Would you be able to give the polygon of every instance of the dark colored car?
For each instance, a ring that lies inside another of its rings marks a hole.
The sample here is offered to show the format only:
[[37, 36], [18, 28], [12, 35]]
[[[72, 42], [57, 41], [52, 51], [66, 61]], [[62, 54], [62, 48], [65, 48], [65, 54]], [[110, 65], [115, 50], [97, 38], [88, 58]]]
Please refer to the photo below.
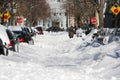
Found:
[[65, 31], [59, 27], [50, 27], [45, 30], [49, 32], [51, 31], [52, 32]]
[[0, 38], [0, 54], [4, 54], [4, 48], [2, 40]]
[[6, 29], [7, 34], [10, 41], [9, 47], [11, 47], [9, 49], [16, 52], [19, 52], [19, 41], [17, 37], [15, 37], [13, 32], [8, 29]]
[[82, 30], [84, 34], [85, 32], [86, 35], [90, 33], [92, 29], [88, 27], [83, 27], [85, 26], [79, 28], [83, 29]]
[[37, 34], [41, 34], [42, 35], [43, 34], [43, 30], [42, 27], [35, 27]]
[[0, 25], [0, 53], [6, 56], [8, 55], [10, 50], [13, 51], [17, 51], [18, 53], [19, 49], [19, 43], [16, 37], [14, 36], [13, 32], [4, 26], [2, 25]]
[[8, 49], [3, 45], [3, 42], [0, 38], [0, 55], [3, 54], [1, 55], [6, 55], [7, 57], [8, 53]]
[[18, 39], [19, 37], [19, 42], [25, 42], [29, 44], [34, 44], [34, 40], [32, 38], [27, 32], [23, 31], [13, 31], [13, 32]]
[[35, 31], [30, 27], [25, 27], [21, 29], [26, 32], [28, 33], [26, 34], [29, 34], [32, 38], [35, 34]]

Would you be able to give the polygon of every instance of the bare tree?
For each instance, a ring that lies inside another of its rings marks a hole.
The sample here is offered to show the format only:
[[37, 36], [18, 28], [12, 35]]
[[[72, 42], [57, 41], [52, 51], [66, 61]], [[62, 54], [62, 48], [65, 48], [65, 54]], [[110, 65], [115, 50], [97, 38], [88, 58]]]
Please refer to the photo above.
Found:
[[94, 15], [95, 9], [94, 5], [95, 7], [95, 5], [91, 3], [91, 0], [68, 0], [66, 5], [67, 13], [74, 15], [75, 19], [75, 21], [79, 27], [81, 25], [80, 21], [82, 18], [83, 17], [85, 18], [83, 19], [88, 19], [88, 16], [90, 18]]
[[25, 1], [28, 1], [28, 5], [27, 3], [28, 7], [27, 5], [29, 12], [28, 13], [29, 15], [27, 17], [30, 22], [32, 21], [35, 22], [40, 18], [41, 19], [45, 19], [49, 17], [50, 15], [50, 8], [47, 2], [45, 1], [47, 0], [36, 0], [32, 1], [34, 0], [29, 0], [30, 1], [27, 0]]
[[[14, 16], [25, 16], [23, 17], [27, 18], [28, 22], [31, 23], [34, 21], [36, 21], [39, 19], [37, 18], [44, 19], [45, 19], [50, 16], [50, 8], [47, 2], [45, 1], [47, 0], [0, 0], [0, 11], [2, 12], [9, 11], [11, 15], [11, 19], [12, 18], [11, 21], [12, 22], [14, 18], [13, 17]], [[14, 15], [13, 11], [14, 7], [16, 9], [16, 13]], [[14, 1], [14, 5], [13, 3]], [[14, 6], [15, 5], [17, 6]]]
[[67, 9], [69, 9], [68, 12], [71, 14], [71, 11], [73, 11], [72, 14], [72, 16], [73, 14], [76, 20], [78, 25], [79, 25], [79, 21], [82, 17], [86, 18], [89, 17], [90, 18], [95, 16], [95, 14], [96, 10], [99, 14], [100, 20], [100, 26], [103, 26], [103, 10], [105, 1], [103, 0], [98, 0], [100, 1], [96, 0], [67, 0], [67, 4], [66, 5], [70, 5], [69, 6], [70, 7], [68, 8], [68, 6], [67, 6]]

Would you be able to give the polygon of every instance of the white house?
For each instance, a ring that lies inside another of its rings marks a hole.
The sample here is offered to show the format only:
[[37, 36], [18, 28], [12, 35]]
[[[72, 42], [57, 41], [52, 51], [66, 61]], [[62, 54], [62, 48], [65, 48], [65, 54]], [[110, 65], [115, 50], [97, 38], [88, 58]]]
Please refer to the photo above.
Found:
[[48, 4], [50, 5], [51, 13], [51, 17], [41, 23], [45, 25], [44, 26], [45, 28], [52, 27], [53, 26], [62, 28], [66, 29], [67, 27], [66, 26], [68, 22], [66, 21], [68, 21], [67, 18], [66, 14], [66, 10], [64, 6], [66, 0], [47, 0]]

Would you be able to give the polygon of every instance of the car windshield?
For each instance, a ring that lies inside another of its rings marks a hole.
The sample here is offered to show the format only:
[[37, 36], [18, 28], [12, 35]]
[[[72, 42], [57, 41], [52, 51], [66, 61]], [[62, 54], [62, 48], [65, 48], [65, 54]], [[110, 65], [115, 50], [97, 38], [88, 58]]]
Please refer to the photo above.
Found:
[[25, 36], [27, 34], [23, 31], [13, 31], [16, 37], [21, 36]]

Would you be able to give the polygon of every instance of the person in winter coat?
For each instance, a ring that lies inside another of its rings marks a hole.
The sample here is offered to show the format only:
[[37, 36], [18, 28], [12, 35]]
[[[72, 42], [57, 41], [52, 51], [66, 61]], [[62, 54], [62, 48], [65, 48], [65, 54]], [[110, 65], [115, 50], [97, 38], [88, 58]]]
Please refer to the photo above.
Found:
[[72, 25], [69, 29], [68, 33], [69, 37], [69, 38], [73, 38], [74, 36], [74, 27]]

